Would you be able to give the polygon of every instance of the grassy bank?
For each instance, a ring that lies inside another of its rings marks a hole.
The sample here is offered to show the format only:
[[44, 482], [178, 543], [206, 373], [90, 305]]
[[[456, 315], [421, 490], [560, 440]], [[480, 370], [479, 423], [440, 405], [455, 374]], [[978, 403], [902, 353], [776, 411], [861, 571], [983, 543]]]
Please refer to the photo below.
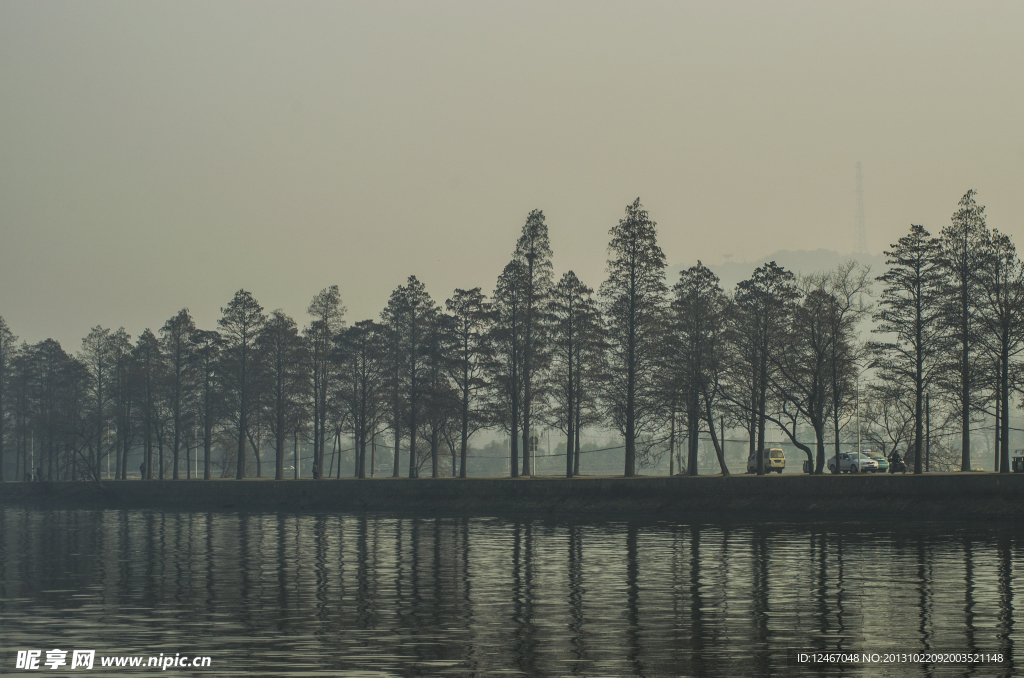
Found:
[[912, 476], [775, 476], [638, 477], [524, 478], [309, 480], [124, 481], [27, 483], [9, 482], [0, 484], [0, 504], [92, 508], [150, 508], [187, 510], [350, 511], [485, 514], [520, 513], [642, 514], [692, 518], [779, 519], [916, 520], [1024, 519], [1024, 475], [956, 474]]

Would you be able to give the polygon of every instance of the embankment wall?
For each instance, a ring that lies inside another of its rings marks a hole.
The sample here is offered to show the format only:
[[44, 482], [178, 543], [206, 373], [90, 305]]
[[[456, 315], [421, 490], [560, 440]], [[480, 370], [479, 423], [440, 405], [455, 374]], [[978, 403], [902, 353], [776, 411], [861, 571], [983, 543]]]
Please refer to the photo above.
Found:
[[1009, 520], [1024, 519], [1024, 474], [945, 474], [878, 476], [778, 476], [636, 477], [524, 478], [414, 479], [271, 480], [47, 482], [0, 482], [0, 504], [80, 508], [145, 508], [179, 510], [234, 510], [257, 511], [442, 513], [489, 515], [515, 513], [627, 515], [636, 514], [693, 519], [796, 520]]

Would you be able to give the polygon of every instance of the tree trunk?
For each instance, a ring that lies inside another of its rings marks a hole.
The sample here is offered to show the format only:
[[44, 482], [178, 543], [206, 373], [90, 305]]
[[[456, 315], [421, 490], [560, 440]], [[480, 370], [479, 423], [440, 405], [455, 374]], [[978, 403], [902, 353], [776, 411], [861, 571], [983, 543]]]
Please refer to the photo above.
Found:
[[262, 478], [262, 474], [261, 457], [262, 457], [261, 450], [262, 438], [260, 434], [259, 426], [257, 426], [257, 434], [254, 446], [254, 453], [256, 458], [257, 470], [257, 478]]
[[243, 405], [240, 411], [240, 417], [238, 438], [237, 445], [236, 474], [236, 479], [243, 479], [245, 476], [245, 450], [247, 423], [245, 414], [244, 399], [243, 397]]
[[518, 390], [517, 371], [515, 365], [513, 365], [512, 392], [512, 411], [510, 437], [511, 475], [514, 479], [519, 476], [518, 423], [519, 405]]
[[[337, 451], [337, 466], [336, 479], [340, 480], [341, 474], [342, 462], [341, 464], [342, 451], [340, 439], [340, 429], [335, 435], [336, 444], [335, 447]], [[358, 450], [353, 450], [354, 454], [358, 454]], [[333, 465], [333, 459], [332, 462]]]
[[[699, 443], [699, 418], [693, 413], [688, 413], [687, 418], [687, 433], [688, 443], [687, 466], [687, 475], [694, 476], [699, 475], [698, 461]], [[690, 403], [691, 408], [693, 403]]]
[[393, 405], [394, 409], [394, 441], [393, 478], [400, 478], [400, 405], [396, 396], [396, 400]]
[[121, 479], [121, 467], [122, 466], [121, 455], [122, 446], [120, 434], [115, 435], [114, 450], [115, 448], [115, 473], [114, 480]]
[[913, 443], [914, 455], [914, 474], [921, 474], [923, 470], [922, 458], [923, 420], [924, 379], [923, 372], [923, 361], [919, 349], [917, 361], [915, 380], [915, 398], [914, 433], [915, 439]]
[[725, 477], [730, 475], [726, 462], [724, 452], [725, 433], [724, 428], [724, 417], [720, 419], [721, 427], [721, 441], [719, 441], [719, 437], [715, 430], [713, 423], [713, 417], [710, 410], [708, 410], [706, 416], [709, 423], [709, 430], [718, 461], [720, 465], [721, 474]]
[[573, 473], [574, 477], [580, 475], [581, 435], [581, 408], [580, 403], [581, 399], [579, 394], [577, 394], [576, 403], [577, 401], [576, 410], [574, 432], [575, 436], [574, 455], [574, 462]]
[[121, 475], [121, 479], [123, 480], [127, 479], [128, 457], [130, 450], [130, 442], [127, 436], [125, 436], [122, 442], [123, 448], [121, 459], [122, 466]]
[[325, 474], [323, 468], [326, 457], [326, 420], [327, 416], [326, 405], [326, 383], [324, 386], [324, 392], [321, 403], [321, 419], [319, 432], [320, 440], [319, 452], [320, 456], [318, 470], [318, 474], [321, 479], [330, 476]]
[[[962, 411], [961, 424], [962, 450], [961, 472], [970, 471], [970, 417], [971, 411], [969, 334], [969, 316], [967, 276], [963, 275], [961, 282], [962, 287], [961, 298], [961, 325], [960, 329], [962, 338], [961, 355], [961, 394], [960, 398]], [[915, 474], [917, 471], [917, 464], [915, 464]]]
[[839, 474], [841, 469], [840, 464], [840, 449], [839, 426], [838, 416], [839, 412], [839, 405], [834, 403], [832, 416], [834, 439], [833, 443], [834, 447], [834, 455], [835, 463], [831, 473], [835, 474]]
[[1008, 365], [1009, 361], [1009, 339], [1004, 335], [1000, 375], [999, 376], [1002, 406], [1002, 415], [1000, 423], [1001, 428], [1000, 443], [1000, 462], [998, 470], [1002, 473], [1007, 473], [1011, 472], [1009, 456], [1009, 396], [1010, 386]]
[[279, 415], [276, 429], [275, 444], [275, 480], [283, 480], [284, 447], [286, 434], [285, 435], [283, 415]]
[[180, 421], [180, 413], [175, 412], [174, 421], [173, 420], [174, 430], [172, 441], [173, 470], [172, 475], [173, 480], [179, 480], [179, 465], [180, 443], [180, 433], [179, 429]]
[[469, 402], [469, 383], [468, 366], [463, 373], [463, 385], [461, 438], [460, 453], [459, 478], [467, 478], [468, 436]]
[[[757, 428], [756, 423], [757, 419], [756, 410], [756, 381], [752, 379], [750, 397], [750, 415], [745, 423], [748, 435], [748, 460], [754, 456], [756, 448], [756, 434]], [[749, 473], [749, 465], [745, 470]]]
[[[416, 417], [417, 402], [416, 389], [416, 362], [414, 356], [411, 362], [410, 410], [410, 433], [409, 478], [416, 477], [417, 468], [416, 451], [417, 424]], [[415, 334], [414, 336], [412, 352], [415, 357], [416, 345]]]
[[[320, 396], [322, 376], [321, 360], [319, 354], [319, 348], [320, 342], [318, 337], [314, 342], [313, 369], [313, 388], [314, 392], [313, 405], [313, 427], [312, 436], [313, 440], [312, 461], [312, 465], [314, 470], [321, 468], [317, 466], [320, 462]], [[314, 473], [314, 477], [318, 474]]]
[[147, 416], [147, 421], [145, 425], [144, 444], [145, 461], [143, 470], [146, 479], [152, 479], [152, 435], [150, 427], [150, 423]]
[[432, 478], [439, 478], [438, 459], [438, 430], [436, 426], [432, 425], [431, 427], [430, 446], [432, 470]]
[[204, 437], [203, 441], [204, 453], [204, 480], [210, 480], [211, 476], [211, 461], [212, 433], [212, 427], [209, 423], [209, 416], [204, 423]]
[[365, 425], [360, 425], [360, 432], [356, 452], [359, 461], [357, 478], [366, 479], [366, 449], [367, 443], [365, 431]]
[[1001, 430], [1000, 421], [1001, 397], [1001, 369], [997, 362], [997, 384], [995, 394], [994, 438], [994, 470], [997, 474], [1000, 469], [1000, 454], [1001, 450], [1000, 439]]
[[531, 429], [530, 424], [531, 414], [530, 409], [532, 397], [529, 370], [529, 361], [528, 346], [523, 346], [527, 349], [524, 356], [523, 374], [524, 386], [524, 395], [522, 405], [523, 418], [522, 423], [523, 458], [522, 471], [523, 476], [531, 476], [531, 467], [530, 463], [532, 450], [531, 439]]
[[761, 360], [761, 372], [758, 386], [757, 415], [757, 446], [756, 450], [757, 458], [757, 475], [764, 475], [764, 462], [765, 430], [766, 422], [765, 415], [766, 411], [767, 371], [767, 349], [765, 346], [762, 351]]
[[825, 442], [823, 438], [823, 426], [816, 431], [816, 450], [817, 456], [814, 469], [814, 474], [823, 474], [825, 462]]
[[635, 357], [635, 328], [631, 325], [629, 329], [627, 352], [627, 381], [625, 435], [625, 465], [624, 476], [631, 477], [635, 475], [635, 394], [636, 380]]
[[669, 447], [670, 468], [669, 473], [670, 477], [675, 475], [674, 461], [675, 447], [675, 408], [673, 407], [670, 413], [670, 424]]

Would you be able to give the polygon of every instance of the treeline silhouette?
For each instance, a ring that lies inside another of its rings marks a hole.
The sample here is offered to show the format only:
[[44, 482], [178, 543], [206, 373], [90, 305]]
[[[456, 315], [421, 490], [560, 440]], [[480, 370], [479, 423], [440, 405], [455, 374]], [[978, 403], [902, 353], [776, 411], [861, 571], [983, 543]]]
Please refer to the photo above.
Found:
[[[324, 477], [327, 447], [339, 448], [342, 435], [353, 440], [353, 476], [362, 477], [389, 456], [392, 475], [468, 475], [470, 440], [484, 428], [508, 435], [511, 476], [529, 475], [538, 427], [556, 428], [565, 437], [565, 476], [580, 474], [580, 430], [589, 426], [616, 431], [624, 443], [623, 473], [629, 477], [669, 456], [670, 473], [697, 474], [701, 438], [709, 438], [722, 473], [727, 475], [725, 431], [740, 429], [761, 474], [767, 427], [775, 427], [804, 454], [816, 474], [850, 441], [907, 454], [914, 471], [970, 469], [972, 425], [989, 416], [996, 420], [996, 471], [1009, 471], [1009, 399], [1022, 386], [1019, 353], [1024, 345], [1024, 268], [1009, 237], [986, 226], [983, 209], [969, 190], [938, 238], [916, 225], [886, 252], [888, 269], [872, 281], [867, 268], [851, 261], [829, 271], [798, 276], [769, 261], [727, 293], [713, 272], [698, 261], [668, 287], [655, 224], [637, 198], [610, 232], [606, 278], [595, 291], [568, 270], [556, 282], [545, 216], [532, 210], [489, 299], [479, 288], [455, 290], [441, 305], [414, 275], [394, 290], [379, 317], [346, 325], [341, 293], [336, 285], [314, 295], [304, 327], [278, 309], [267, 314], [249, 292], [240, 289], [223, 309], [215, 329], [199, 329], [184, 308], [154, 333], [147, 328], [135, 341], [123, 330], [94, 327], [73, 356], [52, 339], [21, 345], [0, 317], [0, 477], [55, 479], [129, 478], [137, 461], [143, 479], [191, 477], [194, 461], [202, 478], [268, 476], [263, 450], [273, 448], [273, 477], [299, 476], [300, 447], [311, 447], [313, 477]], [[862, 341], [860, 332], [873, 318], [874, 341]], [[874, 281], [881, 285], [876, 305], [872, 303]]]

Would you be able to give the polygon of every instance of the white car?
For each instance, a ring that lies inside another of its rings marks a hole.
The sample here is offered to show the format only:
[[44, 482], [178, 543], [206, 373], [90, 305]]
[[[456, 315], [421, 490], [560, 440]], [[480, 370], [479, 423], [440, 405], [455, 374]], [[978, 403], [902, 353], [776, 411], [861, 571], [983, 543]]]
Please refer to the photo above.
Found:
[[[861, 454], [858, 461], [858, 454], [841, 453], [839, 456], [839, 466], [840, 472], [847, 473], [856, 473], [861, 472], [874, 473], [878, 472], [879, 468], [878, 462], [866, 454]], [[835, 466], [835, 455], [828, 462], [828, 468], [830, 472], [834, 472]]]

